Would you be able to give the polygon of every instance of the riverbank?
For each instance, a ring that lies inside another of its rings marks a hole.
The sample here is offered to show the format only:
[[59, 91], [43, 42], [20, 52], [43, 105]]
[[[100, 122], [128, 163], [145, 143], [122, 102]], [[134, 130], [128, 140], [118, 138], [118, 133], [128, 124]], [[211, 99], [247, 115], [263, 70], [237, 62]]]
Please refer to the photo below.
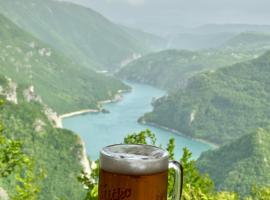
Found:
[[82, 110], [73, 112], [64, 114], [59, 116], [61, 120], [65, 118], [66, 118], [70, 117], [84, 114], [89, 113], [97, 113], [101, 111], [97, 109], [84, 109]]
[[217, 149], [221, 146], [219, 145], [207, 140], [199, 138], [196, 138], [189, 136], [186, 135], [177, 130], [166, 127], [155, 123], [153, 123], [142, 121], [144, 122], [139, 122], [137, 123], [141, 123], [141, 124], [155, 127], [161, 129], [168, 131], [181, 136], [192, 139], [193, 140], [206, 144], [210, 146], [215, 149]]
[[113, 99], [111, 99], [100, 101], [96, 104], [98, 104], [98, 109], [85, 109], [68, 113], [59, 116], [59, 117], [61, 121], [65, 118], [67, 118], [79, 115], [90, 113], [97, 113], [102, 112], [102, 105], [112, 103], [118, 102], [122, 100], [123, 99], [123, 95], [121, 94], [127, 93], [132, 91], [130, 90], [125, 91], [123, 90], [118, 90], [117, 95], [116, 93]]

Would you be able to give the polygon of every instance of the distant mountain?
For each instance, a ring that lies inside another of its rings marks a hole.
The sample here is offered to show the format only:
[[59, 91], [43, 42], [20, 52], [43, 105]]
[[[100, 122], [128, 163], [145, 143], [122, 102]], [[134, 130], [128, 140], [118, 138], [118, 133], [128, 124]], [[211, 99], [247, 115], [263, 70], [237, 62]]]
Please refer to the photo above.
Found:
[[255, 48], [261, 48], [262, 50], [265, 49], [270, 48], [270, 31], [269, 33], [257, 32], [244, 32], [237, 35], [229, 40], [223, 45], [221, 46], [228, 48], [232, 48], [236, 49], [237, 48], [239, 49], [248, 48], [251, 50], [253, 50]]
[[193, 33], [182, 33], [178, 34], [168, 37], [169, 42], [168, 43], [167, 47], [170, 48], [184, 49], [195, 50], [207, 49], [211, 48], [215, 48], [219, 47], [228, 41], [236, 35], [238, 34], [234, 33], [226, 32], [216, 33], [212, 33], [206, 34], [208, 33], [202, 33], [197, 32]]
[[63, 56], [49, 46], [45, 44], [19, 28], [4, 16], [0, 15], [0, 74], [8, 77], [19, 84], [22, 84], [28, 87], [30, 86], [34, 86], [35, 92], [40, 95], [44, 102], [60, 114], [88, 108], [97, 108], [97, 102], [100, 101], [114, 98], [115, 94], [117, 94], [119, 90], [126, 90], [128, 87], [114, 78], [98, 74], [92, 70], [86, 68], [76, 64], [67, 58]]
[[0, 12], [22, 28], [53, 47], [78, 63], [91, 68], [106, 70], [113, 70], [122, 64], [122, 62], [128, 59], [132, 59], [134, 55], [147, 53], [151, 48], [148, 46], [151, 41], [156, 42], [157, 37], [145, 33], [133, 34], [133, 31], [113, 23], [108, 20], [98, 13], [88, 8], [73, 4], [61, 1], [47, 0], [0, 0]]
[[239, 34], [246, 33], [270, 33], [270, 25], [257, 25], [235, 24], [209, 24], [203, 26], [192, 28], [183, 28], [179, 30], [179, 34], [172, 34], [167, 37], [169, 41], [168, 46], [170, 48], [197, 50], [222, 47], [225, 43], [229, 42], [235, 38], [233, 37], [238, 37]]
[[270, 25], [265, 25], [247, 24], [208, 24], [199, 27], [193, 28], [193, 31], [191, 31], [192, 29], [190, 29], [190, 33], [191, 32], [195, 32], [203, 34], [207, 34], [222, 33], [226, 32], [229, 33], [234, 33], [238, 34], [244, 32], [270, 32]]
[[[40, 200], [65, 199], [83, 199], [85, 195], [84, 189], [77, 179], [81, 172], [86, 167], [82, 165], [82, 160], [84, 157], [81, 139], [76, 135], [70, 131], [62, 129], [55, 128], [55, 121], [52, 121], [52, 113], [45, 112], [48, 109], [38, 102], [36, 94], [15, 82], [8, 80], [2, 76], [0, 76], [0, 99], [7, 99], [5, 104], [0, 106], [0, 122], [4, 130], [5, 137], [11, 138], [22, 142], [24, 152], [32, 157], [33, 157], [37, 171], [38, 172], [41, 167], [47, 176], [40, 182], [41, 192], [38, 199]], [[0, 188], [3, 188], [10, 196], [14, 195], [15, 189], [15, 177], [12, 175], [6, 179], [4, 178], [0, 180]]]
[[232, 191], [236, 191], [243, 196], [247, 194], [251, 191], [254, 186], [269, 186], [270, 184], [270, 137], [270, 131], [268, 130], [259, 129], [252, 134], [244, 136], [230, 144], [224, 146], [219, 149], [203, 153], [197, 161], [197, 165], [202, 173], [208, 173], [215, 183], [215, 186], [220, 190]]
[[194, 137], [204, 139], [215, 143], [222, 144], [229, 142], [251, 132], [258, 127], [264, 127], [269, 123], [270, 103], [270, 52], [266, 53], [257, 59], [247, 62], [236, 64], [230, 67], [221, 68], [213, 72], [205, 72], [192, 77], [184, 89], [180, 89], [173, 93], [154, 102], [154, 108], [153, 112], [145, 114], [140, 120], [142, 122], [154, 123], [180, 131], [184, 134]]

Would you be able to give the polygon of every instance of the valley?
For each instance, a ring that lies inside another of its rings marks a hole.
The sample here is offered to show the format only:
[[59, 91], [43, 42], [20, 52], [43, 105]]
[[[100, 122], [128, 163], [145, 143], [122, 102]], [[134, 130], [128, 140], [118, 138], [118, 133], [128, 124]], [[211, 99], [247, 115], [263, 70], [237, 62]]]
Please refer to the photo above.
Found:
[[[134, 16], [141, 18], [146, 15], [141, 10], [151, 5], [159, 6], [165, 2], [129, 1], [125, 2], [99, 1], [100, 5], [104, 4], [132, 6], [132, 11], [137, 10], [131, 21], [122, 24], [102, 15], [107, 11], [100, 13], [80, 1], [36, 0], [0, 0], [0, 200], [98, 200], [99, 151], [102, 147], [113, 144], [125, 143], [132, 144], [147, 144], [161, 146], [169, 152], [170, 159], [180, 160], [184, 167], [183, 200], [269, 200], [270, 190], [269, 174], [270, 92], [270, 25], [256, 24], [247, 24], [243, 22], [208, 24], [211, 20], [199, 25], [169, 27], [174, 21], [161, 22], [153, 10], [145, 21], [157, 21], [153, 26], [140, 31]], [[168, 192], [171, 196], [174, 182], [169, 172]], [[162, 14], [176, 16], [167, 6], [174, 4], [167, 3]], [[129, 20], [132, 13], [126, 13], [126, 18], [119, 21]], [[123, 15], [122, 10], [117, 17]], [[145, 31], [152, 29], [151, 33]]]

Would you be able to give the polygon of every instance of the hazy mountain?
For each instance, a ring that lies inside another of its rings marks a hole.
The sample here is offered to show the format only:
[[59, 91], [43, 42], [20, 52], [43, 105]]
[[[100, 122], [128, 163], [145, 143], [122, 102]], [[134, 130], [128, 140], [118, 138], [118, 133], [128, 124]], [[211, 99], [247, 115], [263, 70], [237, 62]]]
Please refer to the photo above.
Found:
[[154, 104], [154, 111], [145, 115], [140, 121], [145, 122], [154, 123], [180, 131], [184, 134], [194, 137], [208, 140], [220, 144], [228, 142], [240, 137], [252, 131], [258, 127], [264, 127], [269, 123], [270, 93], [270, 84], [269, 80], [270, 72], [270, 52], [252, 61], [218, 69], [214, 72], [205, 72], [192, 77], [189, 81], [186, 87], [158, 100]]
[[195, 50], [206, 49], [211, 48], [215, 48], [219, 47], [228, 41], [236, 35], [235, 33], [224, 32], [220, 33], [214, 33], [208, 34], [200, 33], [196, 32], [198, 33], [184, 33], [178, 34], [171, 36], [168, 37], [168, 42], [167, 47], [170, 48], [184, 49]]
[[269, 19], [270, 17], [268, 8], [270, 5], [268, 0], [259, 0], [255, 1], [247, 0], [219, 0], [221, 1], [209, 0], [200, 1], [194, 0], [186, 1], [172, 0], [168, 1], [160, 0], [67, 0], [76, 3], [85, 5], [98, 11], [112, 20], [126, 25], [135, 27], [158, 34], [162, 34], [163, 35], [180, 33], [186, 27], [195, 27], [206, 24], [269, 24]]
[[244, 48], [245, 49], [249, 49], [251, 52], [254, 48], [255, 49], [261, 48], [262, 50], [266, 49], [270, 47], [270, 31], [269, 33], [259, 32], [244, 32], [242, 33], [237, 35], [229, 40], [223, 45], [221, 46], [228, 48], [232, 48], [236, 49], [236, 48], [240, 50]]
[[233, 33], [237, 34], [245, 32], [270, 32], [270, 25], [266, 25], [248, 24], [244, 24], [234, 23], [232, 24], [209, 24], [201, 26], [191, 29], [189, 29], [189, 31], [194, 33], [195, 32], [203, 34], [208, 34], [227, 33]]
[[100, 101], [113, 98], [119, 89], [127, 89], [127, 87], [119, 81], [113, 78], [104, 76], [84, 67], [76, 64], [53, 49], [19, 28], [10, 21], [1, 15], [0, 16], [0, 74], [4, 75], [12, 79], [17, 83], [22, 84], [26, 87], [33, 85], [36, 93], [42, 97], [43, 101], [56, 111], [59, 113], [64, 113], [89, 108], [97, 108], [97, 102]]
[[270, 134], [269, 130], [258, 129], [257, 131], [252, 134], [243, 137], [235, 141], [216, 150], [203, 153], [197, 161], [197, 165], [202, 173], [208, 173], [215, 183], [215, 185], [219, 190], [234, 191], [238, 192], [239, 194], [244, 195], [250, 192], [254, 186], [259, 187], [263, 185], [270, 185], [270, 168], [269, 164], [270, 156]]
[[[210, 24], [206, 25], [192, 28], [185, 28], [179, 29], [179, 33], [175, 33], [167, 36], [168, 41], [168, 47], [173, 48], [187, 49], [194, 50], [204, 49], [211, 48], [217, 48], [223, 45], [228, 42], [232, 39], [240, 34], [249, 33], [270, 33], [270, 25], [259, 25], [237, 24]], [[241, 37], [243, 36], [238, 36]]]
[[47, 43], [73, 60], [80, 64], [91, 68], [112, 70], [118, 67], [124, 61], [149, 51], [151, 47], [147, 45], [152, 41], [156, 43], [159, 38], [142, 32], [134, 34], [129, 30], [111, 22], [98, 13], [90, 9], [75, 4], [51, 0], [0, 0], [0, 11], [15, 23], [25, 30], [31, 33], [38, 38]]

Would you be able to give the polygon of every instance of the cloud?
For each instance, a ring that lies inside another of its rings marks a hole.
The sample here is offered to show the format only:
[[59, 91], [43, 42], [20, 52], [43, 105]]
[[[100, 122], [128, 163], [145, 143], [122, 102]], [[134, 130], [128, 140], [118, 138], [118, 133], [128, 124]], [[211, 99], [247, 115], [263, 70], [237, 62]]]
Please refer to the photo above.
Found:
[[145, 0], [127, 0], [130, 5], [137, 6], [143, 5], [145, 2]]

